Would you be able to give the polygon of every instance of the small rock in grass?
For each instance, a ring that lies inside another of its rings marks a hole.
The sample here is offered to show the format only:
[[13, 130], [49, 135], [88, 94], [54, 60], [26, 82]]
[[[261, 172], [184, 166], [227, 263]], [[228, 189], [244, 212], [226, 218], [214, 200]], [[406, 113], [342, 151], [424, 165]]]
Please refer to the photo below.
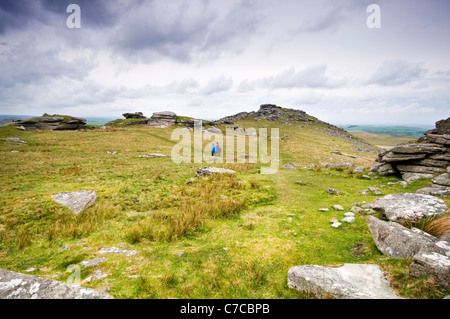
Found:
[[348, 212], [344, 214], [346, 217], [354, 217], [355, 215], [355, 214], [351, 212]]
[[341, 220], [341, 221], [349, 223], [353, 223], [355, 220], [355, 218], [353, 217], [346, 217]]
[[342, 211], [345, 209], [340, 205], [333, 205], [333, 209], [338, 211]]
[[337, 195], [340, 191], [336, 189], [331, 188], [327, 188], [326, 190], [328, 194], [333, 195]]
[[98, 265], [100, 263], [106, 260], [106, 258], [97, 258], [90, 260], [81, 262], [80, 265], [84, 267], [94, 267]]
[[330, 226], [334, 228], [338, 228], [342, 226], [342, 224], [338, 222], [334, 223]]

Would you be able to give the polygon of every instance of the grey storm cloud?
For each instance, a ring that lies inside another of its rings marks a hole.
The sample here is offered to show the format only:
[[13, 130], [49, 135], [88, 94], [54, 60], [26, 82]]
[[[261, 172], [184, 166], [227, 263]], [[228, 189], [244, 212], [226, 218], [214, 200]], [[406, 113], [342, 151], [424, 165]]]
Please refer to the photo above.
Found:
[[400, 60], [393, 60], [389, 61], [385, 61], [370, 77], [367, 82], [367, 84], [377, 84], [383, 86], [394, 86], [406, 84], [410, 83], [414, 81], [422, 78], [427, 72], [420, 64], [416, 63], [411, 63], [406, 61]]
[[293, 33], [300, 33], [304, 32], [309, 33], [313, 33], [336, 28], [342, 23], [349, 19], [350, 16], [357, 14], [361, 16], [365, 13], [368, 5], [374, 2], [371, 0], [329, 0], [319, 2], [323, 5], [322, 10], [318, 10], [314, 16], [310, 17], [305, 17], [305, 19]]
[[64, 26], [68, 15], [67, 8], [70, 4], [77, 4], [81, 7], [83, 27], [110, 27], [118, 23], [119, 17], [123, 13], [128, 11], [141, 4], [144, 0], [135, 0], [124, 2], [116, 2], [105, 0], [4, 0], [0, 0], [0, 35], [18, 29], [24, 29], [35, 23], [57, 26]]
[[[234, 51], [246, 46], [244, 39], [256, 31], [260, 23], [253, 2], [244, 0], [238, 2], [229, 10], [220, 7], [220, 2], [199, 0], [173, 1], [179, 5], [170, 6], [164, 1], [154, 1], [146, 3], [126, 16], [122, 24], [110, 37], [110, 45], [130, 58], [134, 58], [141, 62], [150, 61], [163, 57], [168, 57], [178, 61], [190, 62], [195, 54], [207, 54], [216, 51]], [[231, 41], [242, 40], [236, 45], [229, 45]]]
[[88, 61], [79, 59], [72, 61], [68, 61], [62, 60], [59, 56], [59, 52], [55, 49], [35, 50], [36, 43], [32, 40], [15, 45], [8, 46], [8, 49], [0, 51], [0, 68], [2, 71], [0, 74], [0, 87], [8, 87], [31, 84], [36, 84], [44, 79], [65, 77], [78, 80], [81, 80], [88, 75], [91, 65]]

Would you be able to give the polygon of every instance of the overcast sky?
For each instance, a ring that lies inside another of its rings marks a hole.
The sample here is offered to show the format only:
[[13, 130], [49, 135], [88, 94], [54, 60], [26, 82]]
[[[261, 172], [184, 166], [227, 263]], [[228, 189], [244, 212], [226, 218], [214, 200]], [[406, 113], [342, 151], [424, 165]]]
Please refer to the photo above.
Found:
[[[214, 119], [244, 111], [257, 111], [260, 104], [270, 103], [289, 108], [300, 109], [327, 122], [335, 124], [431, 124], [450, 115], [450, 0], [315, 0], [209, 0], [0, 0], [0, 114], [41, 115], [45, 112], [87, 117], [97, 116], [121, 118], [122, 113], [139, 111], [150, 117], [156, 111], [172, 111], [180, 115], [209, 119]], [[367, 28], [367, 5], [378, 4], [381, 10], [381, 28]], [[70, 14], [65, 11], [72, 2], [81, 7], [81, 28], [68, 28], [66, 21]]]

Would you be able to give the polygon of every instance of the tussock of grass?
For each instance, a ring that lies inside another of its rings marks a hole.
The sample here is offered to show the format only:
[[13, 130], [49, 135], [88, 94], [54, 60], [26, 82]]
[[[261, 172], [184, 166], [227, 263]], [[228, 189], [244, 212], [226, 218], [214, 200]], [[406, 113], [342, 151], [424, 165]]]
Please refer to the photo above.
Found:
[[416, 227], [434, 236], [439, 238], [445, 233], [450, 231], [450, 211], [447, 211], [446, 213], [439, 215], [426, 218], [422, 220], [418, 223], [413, 225]]

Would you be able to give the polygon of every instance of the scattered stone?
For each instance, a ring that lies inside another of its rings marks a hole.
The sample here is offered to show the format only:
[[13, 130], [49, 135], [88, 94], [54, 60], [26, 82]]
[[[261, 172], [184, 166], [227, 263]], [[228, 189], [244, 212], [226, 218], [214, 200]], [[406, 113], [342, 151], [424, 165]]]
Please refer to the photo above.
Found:
[[24, 141], [19, 138], [13, 138], [9, 137], [5, 139], [3, 139], [1, 140], [7, 142], [11, 143], [26, 144], [28, 143]]
[[288, 169], [292, 169], [290, 170], [296, 169], [296, 168], [293, 163], [288, 163], [286, 164], [285, 165], [284, 163], [283, 168]]
[[104, 274], [101, 270], [96, 270], [92, 275], [95, 279], [100, 280], [108, 276], [105, 272]]
[[428, 195], [409, 193], [400, 193], [396, 194], [391, 194], [374, 200], [373, 205], [373, 209], [382, 214], [392, 221], [403, 223], [407, 221], [412, 221], [416, 222], [424, 217], [432, 216], [441, 214], [447, 211], [449, 209], [442, 200], [436, 197]]
[[98, 252], [99, 254], [110, 253], [114, 253], [125, 254], [127, 257], [135, 255], [139, 252], [135, 251], [133, 251], [115, 247], [109, 247], [107, 248], [101, 248]]
[[107, 151], [107, 154], [116, 155], [117, 153], [117, 151]]
[[345, 209], [340, 205], [333, 205], [333, 209], [338, 211], [342, 211]]
[[206, 131], [209, 133], [218, 134], [222, 134], [222, 131], [219, 129], [213, 126], [209, 127]]
[[340, 220], [343, 222], [352, 223], [355, 221], [355, 217], [349, 216], [347, 217], [346, 217]]
[[344, 214], [346, 217], [354, 217], [355, 215], [355, 214], [351, 212], [348, 212]]
[[450, 289], [450, 257], [440, 254], [436, 252], [430, 252], [422, 251], [414, 255], [413, 262], [409, 267], [409, 272], [410, 276], [418, 278], [419, 277], [426, 277], [431, 275], [436, 280], [434, 281], [444, 289]]
[[67, 244], [65, 245], [61, 248], [62, 251], [69, 250], [70, 250], [70, 248]]
[[381, 195], [383, 193], [378, 189], [380, 188], [373, 187], [369, 187], [369, 188], [360, 192], [361, 194], [366, 195], [370, 193], [377, 195]]
[[223, 168], [209, 167], [205, 167], [201, 168], [198, 168], [196, 173], [196, 177], [205, 176], [207, 176], [213, 174], [233, 174], [237, 173], [233, 170]]
[[32, 267], [29, 268], [24, 271], [28, 272], [32, 272], [36, 270], [36, 268]]
[[82, 212], [84, 209], [93, 205], [97, 198], [97, 193], [94, 191], [83, 191], [79, 192], [64, 192], [53, 195], [52, 198], [57, 202], [69, 208], [75, 212], [78, 213]]
[[338, 222], [336, 222], [332, 224], [331, 227], [336, 228], [338, 228], [342, 226], [342, 223]]
[[362, 175], [362, 178], [371, 180], [372, 178], [370, 176], [366, 175]]
[[295, 184], [303, 185], [307, 185], [308, 183], [309, 182], [298, 180], [300, 181], [296, 181]]
[[112, 299], [113, 297], [103, 292], [92, 289], [82, 287], [75, 285], [71, 285], [56, 281], [51, 279], [47, 279], [0, 269], [0, 299]]
[[84, 267], [95, 267], [100, 263], [106, 260], [106, 258], [96, 258], [91, 260], [80, 262], [80, 265]]
[[328, 194], [333, 195], [338, 195], [336, 194], [340, 193], [340, 191], [336, 189], [331, 188], [327, 188], [326, 190]]
[[358, 166], [354, 168], [352, 172], [355, 173], [360, 173], [364, 172], [365, 168], [362, 166]]
[[140, 158], [149, 158], [166, 157], [172, 157], [169, 155], [162, 154], [156, 153], [149, 153], [151, 154], [141, 155], [137, 157]]
[[392, 291], [384, 273], [378, 265], [368, 264], [346, 264], [337, 268], [314, 265], [295, 266], [288, 270], [288, 287], [291, 288], [313, 294], [320, 298], [355, 299], [396, 299], [400, 298]]
[[330, 223], [338, 223], [338, 220], [335, 218], [331, 218], [330, 221]]
[[327, 208], [320, 208], [319, 211], [324, 212], [329, 212], [329, 209]]

